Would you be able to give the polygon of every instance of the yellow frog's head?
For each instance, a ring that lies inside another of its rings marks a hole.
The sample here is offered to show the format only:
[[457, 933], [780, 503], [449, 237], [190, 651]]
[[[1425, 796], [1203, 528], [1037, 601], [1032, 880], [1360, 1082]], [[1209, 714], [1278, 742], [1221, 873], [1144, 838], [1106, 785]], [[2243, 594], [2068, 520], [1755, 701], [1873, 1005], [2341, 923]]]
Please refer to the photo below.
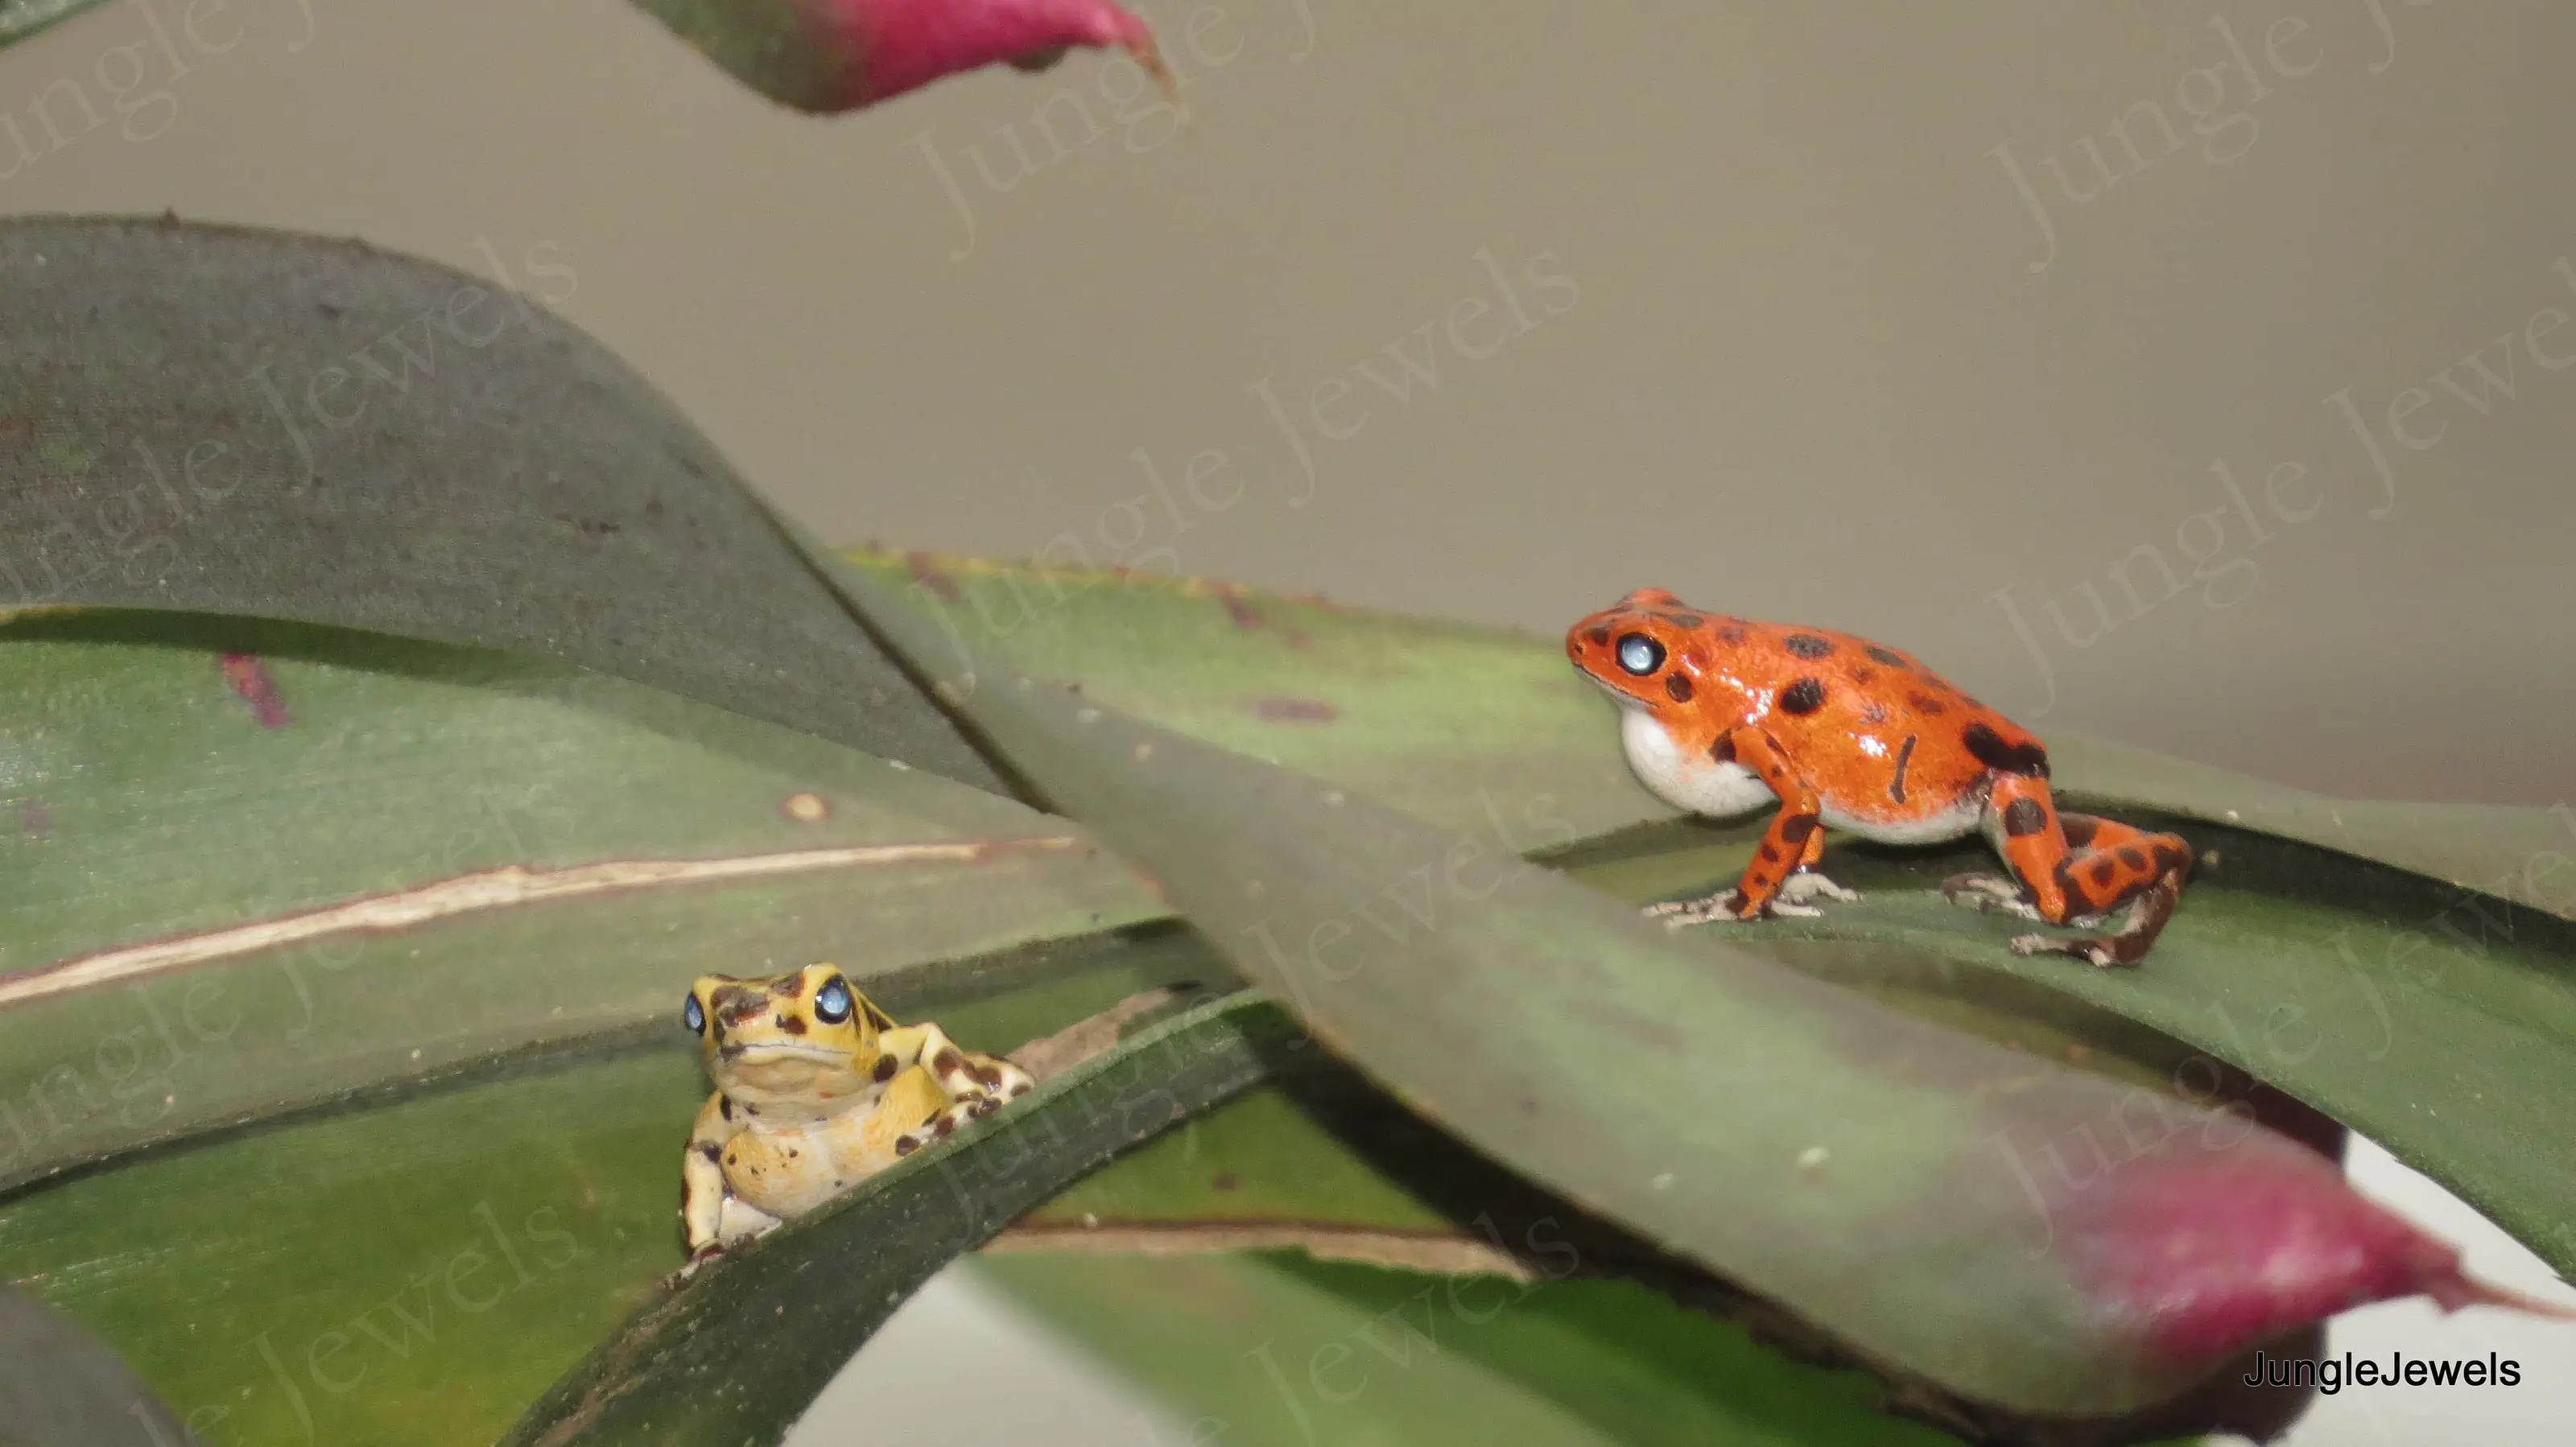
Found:
[[818, 963], [786, 976], [743, 980], [717, 974], [696, 980], [683, 1007], [683, 1023], [699, 1037], [703, 1058], [716, 1087], [726, 1096], [762, 1111], [774, 1110], [783, 1115], [824, 1115], [883, 1081], [892, 1058], [881, 1051], [879, 1039], [894, 1023], [829, 963]]

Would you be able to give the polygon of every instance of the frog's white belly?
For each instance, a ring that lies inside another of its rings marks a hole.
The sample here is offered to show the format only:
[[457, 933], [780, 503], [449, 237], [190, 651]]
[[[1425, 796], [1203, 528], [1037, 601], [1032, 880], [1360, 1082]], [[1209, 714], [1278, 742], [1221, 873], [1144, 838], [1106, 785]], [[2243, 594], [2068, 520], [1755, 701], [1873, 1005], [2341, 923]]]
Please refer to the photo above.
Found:
[[1736, 762], [1719, 762], [1702, 753], [1686, 752], [1658, 720], [1638, 708], [1622, 707], [1622, 743], [1632, 771], [1651, 792], [1676, 807], [1714, 817], [1731, 817], [1777, 802], [1777, 795], [1751, 770]]
[[[1621, 708], [1623, 749], [1634, 773], [1651, 792], [1676, 807], [1712, 817], [1731, 817], [1779, 804], [1779, 796], [1753, 770], [1733, 761], [1721, 762], [1682, 747], [1656, 718], [1639, 708]], [[1880, 843], [1915, 844], [1943, 842], [1964, 836], [1977, 828], [1985, 800], [1981, 794], [1964, 797], [1931, 814], [1896, 814], [1874, 818], [1850, 813], [1830, 801], [1820, 801], [1819, 816], [1824, 827]]]

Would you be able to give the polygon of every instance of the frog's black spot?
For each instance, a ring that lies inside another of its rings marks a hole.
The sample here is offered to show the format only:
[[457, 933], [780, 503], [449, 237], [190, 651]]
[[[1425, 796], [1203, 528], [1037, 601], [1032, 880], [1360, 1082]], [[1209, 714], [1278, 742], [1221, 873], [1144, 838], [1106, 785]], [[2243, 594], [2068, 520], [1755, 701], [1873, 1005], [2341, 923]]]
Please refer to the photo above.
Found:
[[1746, 642], [1747, 635], [1744, 629], [1736, 625], [1730, 624], [1719, 627], [1717, 636], [1726, 644], [1740, 646]]
[[1605, 625], [1598, 625], [1588, 630], [1585, 635], [1589, 642], [1596, 646], [1607, 646], [1611, 638], [1611, 630]]
[[1782, 820], [1779, 826], [1779, 835], [1784, 842], [1793, 847], [1802, 846], [1818, 827], [1819, 820], [1816, 814], [1797, 814]]
[[989, 1095], [978, 1098], [969, 1108], [971, 1114], [978, 1118], [988, 1116], [1000, 1107], [1002, 1101], [998, 1098]]
[[793, 1147], [788, 1147], [785, 1152], [788, 1159], [795, 1159], [799, 1158], [799, 1151]]
[[951, 1116], [943, 1115], [936, 1123], [933, 1129], [935, 1135], [943, 1138], [952, 1134], [956, 1127], [956, 1120]]
[[1941, 716], [1947, 712], [1947, 706], [1942, 700], [1921, 692], [1909, 693], [1907, 700], [1908, 706], [1924, 716]]
[[2148, 861], [2144, 853], [2134, 845], [2123, 845], [2116, 852], [2120, 861], [2132, 871], [2142, 873], [2147, 871]]
[[720, 1097], [719, 1109], [721, 1118], [727, 1121], [734, 1120], [734, 1104], [730, 1097]]
[[997, 1066], [989, 1064], [974, 1066], [970, 1072], [977, 1082], [988, 1087], [998, 1085], [1001, 1078], [1001, 1071]]
[[900, 1138], [895, 1142], [894, 1151], [897, 1156], [906, 1156], [919, 1148], [921, 1142], [909, 1135]]
[[1983, 720], [1969, 724], [1962, 734], [1962, 743], [1979, 762], [1996, 771], [2044, 779], [2049, 776], [2049, 765], [2045, 751], [2035, 740], [2009, 745]]
[[801, 993], [803, 980], [801, 975], [791, 975], [772, 982], [769, 988], [773, 995], [784, 998], [793, 998]]
[[2185, 868], [2191, 862], [2188, 847], [2178, 842], [2159, 842], [2154, 847], [2154, 855], [2160, 874]]
[[807, 1033], [807, 1026], [802, 1016], [792, 1015], [782, 1015], [776, 1018], [777, 1028], [790, 1035], [802, 1035]]
[[1659, 616], [1672, 625], [1683, 630], [1696, 630], [1705, 624], [1704, 616], [1686, 611], [1662, 612]]
[[1825, 691], [1821, 682], [1812, 676], [1796, 680], [1780, 693], [1778, 701], [1782, 710], [1794, 716], [1809, 716], [1821, 709], [1825, 700]]
[[941, 1075], [952, 1075], [961, 1068], [962, 1060], [955, 1048], [942, 1048], [934, 1058], [932, 1063], [934, 1071]]
[[889, 1080], [897, 1073], [898, 1063], [892, 1055], [880, 1055], [873, 1071], [873, 1078], [880, 1083]]
[[2046, 811], [2032, 798], [2015, 799], [2004, 811], [2001, 822], [2008, 837], [2027, 837], [2042, 832], [2046, 826]]
[[1668, 695], [1675, 703], [1686, 703], [1694, 697], [1694, 688], [1688, 677], [1678, 670], [1667, 674], [1665, 687]]
[[2095, 861], [2088, 872], [2095, 886], [2108, 886], [2117, 871], [2113, 861], [2107, 857]]
[[2092, 816], [2076, 814], [2060, 815], [2061, 833], [2071, 847], [2082, 848], [2090, 844], [2097, 833], [2100, 821]]
[[710, 1162], [721, 1162], [723, 1152], [721, 1147], [714, 1143], [702, 1143], [697, 1148], [700, 1154]]
[[1833, 645], [1826, 639], [1808, 633], [1791, 633], [1784, 640], [1784, 645], [1790, 652], [1799, 657], [1812, 660], [1828, 656], [1833, 650]]
[[879, 1032], [890, 1031], [896, 1028], [894, 1022], [871, 1002], [865, 1002], [864, 1009], [867, 1017]]
[[1734, 762], [1736, 758], [1735, 745], [1731, 734], [1722, 734], [1709, 746], [1709, 755], [1713, 761], [1721, 764]]
[[1890, 667], [1903, 668], [1908, 666], [1905, 658], [1894, 651], [1878, 645], [1867, 645], [1864, 650], [1868, 657], [1877, 662]]
[[1773, 846], [1766, 842], [1759, 847], [1758, 855], [1763, 863], [1776, 864], [1779, 859], [1779, 855]]
[[1920, 740], [1917, 735], [1908, 735], [1901, 743], [1897, 754], [1894, 776], [1891, 782], [1889, 793], [1893, 801], [1901, 804], [1906, 802], [1905, 779], [1911, 756]]

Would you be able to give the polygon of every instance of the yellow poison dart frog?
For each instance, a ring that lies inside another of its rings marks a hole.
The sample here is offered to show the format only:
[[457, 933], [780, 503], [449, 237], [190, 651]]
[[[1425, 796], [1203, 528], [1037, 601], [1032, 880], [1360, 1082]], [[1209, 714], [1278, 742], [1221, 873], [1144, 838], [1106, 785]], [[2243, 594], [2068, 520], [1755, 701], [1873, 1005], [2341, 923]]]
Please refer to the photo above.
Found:
[[697, 979], [683, 1007], [683, 1022], [700, 1040], [703, 1059], [716, 1090], [697, 1118], [684, 1159], [682, 1212], [692, 1266], [824, 1203], [866, 1177], [1033, 1088], [1031, 1075], [1005, 1059], [962, 1050], [933, 1023], [899, 1027], [828, 962], [790, 974], [749, 981], [715, 974]]

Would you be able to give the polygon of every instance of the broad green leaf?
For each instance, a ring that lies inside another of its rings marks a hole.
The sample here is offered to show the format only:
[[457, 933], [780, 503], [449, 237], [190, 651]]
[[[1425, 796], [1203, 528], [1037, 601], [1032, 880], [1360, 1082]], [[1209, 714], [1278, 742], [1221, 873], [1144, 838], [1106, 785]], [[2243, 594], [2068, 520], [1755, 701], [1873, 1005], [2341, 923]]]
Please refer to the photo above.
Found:
[[[390, 1447], [443, 1447], [494, 1440], [553, 1381], [594, 1347], [684, 1259], [676, 1215], [685, 1131], [709, 1091], [691, 1043], [673, 1028], [624, 1046], [592, 1045], [382, 1102], [338, 1107], [121, 1161], [0, 1200], [0, 1277], [62, 1310], [113, 1346], [209, 1447], [316, 1441]], [[1094, 972], [940, 1004], [934, 1017], [973, 1049], [1012, 1049], [1170, 978], [1170, 954], [1152, 944], [1105, 959]]]
[[[2278, 1135], [2250, 1129], [2220, 1145], [2221, 1117], [2168, 1111], [2164, 1133], [2083, 1189], [1995, 1169], [1999, 1139], [2067, 1140], [2121, 1119], [2137, 1092], [1929, 1025], [1711, 939], [1680, 941], [1578, 883], [1516, 862], [1517, 843], [1438, 830], [1319, 782], [1154, 727], [994, 663], [874, 576], [843, 562], [833, 573], [852, 605], [1037, 789], [1149, 872], [1186, 917], [1323, 1039], [1419, 1112], [1532, 1179], [1792, 1309], [1875, 1359], [1973, 1398], [2032, 1413], [2113, 1413], [2173, 1395], [2252, 1339], [2376, 1292], [2452, 1285], [2341, 1280], [2345, 1267], [2424, 1258], [2394, 1219], [2367, 1206], [2319, 1159]], [[2312, 1283], [2289, 1226], [2315, 1212], [2349, 1230], [2353, 1253]], [[2281, 1290], [2258, 1301], [2233, 1297], [2247, 1281]], [[2177, 1309], [2173, 1279], [2201, 1285]], [[2135, 1262], [2160, 1262], [2152, 1291]]]
[[650, 1440], [664, 1445], [774, 1443], [858, 1345], [937, 1269], [1113, 1154], [1251, 1085], [1302, 1044], [1275, 1007], [1243, 991], [1150, 1026], [1064, 1073], [938, 1150], [923, 1152], [870, 1179], [832, 1206], [754, 1243], [693, 1279], [654, 1293], [629, 1322], [532, 1407], [503, 1440], [515, 1447]]
[[[706, 971], [752, 974], [830, 958], [875, 989], [922, 994], [917, 973], [940, 966], [958, 989], [996, 952], [1118, 928], [1162, 914], [1131, 873], [1063, 823], [991, 794], [623, 680], [534, 659], [311, 627], [163, 614], [85, 613], [0, 622], [0, 1182], [21, 1180], [129, 1147], [395, 1080], [475, 1068], [503, 1053], [671, 1021], [687, 981]], [[1068, 968], [1078, 952], [1025, 961], [1025, 969]]]
[[100, 605], [238, 614], [345, 626], [539, 654], [647, 682], [986, 788], [1000, 787], [987, 765], [851, 623], [703, 437], [630, 368], [521, 292], [553, 293], [574, 262], [543, 247], [481, 278], [343, 241], [164, 220], [18, 217], [0, 227], [0, 487], [0, 607]]

